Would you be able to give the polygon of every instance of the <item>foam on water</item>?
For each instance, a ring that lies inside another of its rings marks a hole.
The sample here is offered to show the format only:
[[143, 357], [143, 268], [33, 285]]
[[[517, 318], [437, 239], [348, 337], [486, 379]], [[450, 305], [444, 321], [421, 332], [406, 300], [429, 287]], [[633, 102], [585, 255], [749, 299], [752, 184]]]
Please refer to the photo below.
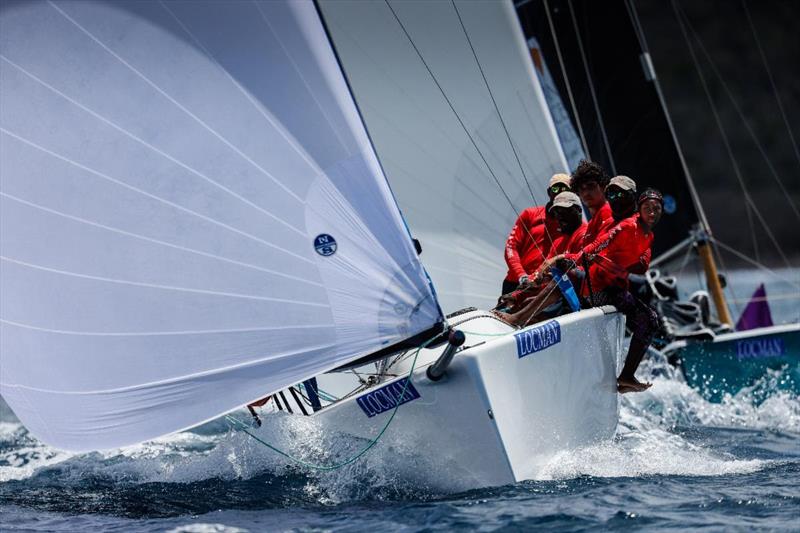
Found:
[[[117, 483], [193, 483], [211, 479], [246, 480], [267, 474], [278, 478], [302, 473], [305, 477], [304, 496], [321, 504], [418, 494], [434, 495], [465, 490], [456, 475], [451, 479], [432, 478], [426, 475], [434, 458], [419, 457], [395, 439], [372, 450], [364, 459], [335, 472], [303, 471], [240, 431], [232, 431], [226, 423], [216, 422], [194, 431], [178, 434], [139, 445], [101, 453], [71, 454], [54, 450], [31, 438], [18, 422], [7, 418], [0, 423], [0, 482], [25, 480], [46, 473], [60, 485], [78, 486], [89, 477]], [[709, 403], [660, 360], [650, 360], [640, 373], [654, 375], [652, 388], [644, 393], [623, 396], [618, 435], [613, 441], [561, 453], [551, 459], [535, 477], [541, 480], [565, 480], [582, 476], [619, 477], [665, 475], [710, 476], [753, 472], [770, 464], [770, 460], [737, 458], [702, 443], [693, 442], [674, 429], [682, 427], [716, 427], [773, 431], [800, 435], [800, 400], [787, 392], [776, 392], [760, 402], [753, 401], [753, 391], [765, 385], [759, 384], [717, 404]], [[312, 420], [299, 417], [268, 417], [265, 434], [273, 436], [272, 444], [310, 461], [329, 464], [355, 453], [365, 442], [322, 431]]]

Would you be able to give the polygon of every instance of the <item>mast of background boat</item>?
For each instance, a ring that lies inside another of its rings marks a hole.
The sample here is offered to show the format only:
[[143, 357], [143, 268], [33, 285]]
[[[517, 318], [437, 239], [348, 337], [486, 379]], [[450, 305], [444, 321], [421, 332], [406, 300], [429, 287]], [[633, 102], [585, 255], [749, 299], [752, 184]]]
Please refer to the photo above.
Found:
[[685, 159], [658, 79], [656, 75], [642, 27], [639, 20], [633, 0], [624, 0], [642, 51], [640, 58], [647, 79], [652, 82], [663, 110], [688, 186], [690, 194], [699, 218], [699, 227], [692, 236], [703, 266], [706, 277], [707, 286], [715, 305], [720, 322], [729, 324], [733, 324], [719, 278], [716, 263], [713, 256], [710, 242], [712, 233], [689, 169]]

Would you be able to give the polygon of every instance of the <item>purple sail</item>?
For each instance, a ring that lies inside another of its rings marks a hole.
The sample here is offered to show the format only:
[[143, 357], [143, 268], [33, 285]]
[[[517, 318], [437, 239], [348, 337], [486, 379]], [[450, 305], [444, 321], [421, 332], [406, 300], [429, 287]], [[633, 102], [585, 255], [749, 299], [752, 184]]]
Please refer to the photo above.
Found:
[[773, 325], [770, 309], [768, 304], [764, 285], [762, 282], [753, 294], [750, 301], [742, 313], [736, 325], [736, 331], [748, 330], [763, 327], [768, 327]]

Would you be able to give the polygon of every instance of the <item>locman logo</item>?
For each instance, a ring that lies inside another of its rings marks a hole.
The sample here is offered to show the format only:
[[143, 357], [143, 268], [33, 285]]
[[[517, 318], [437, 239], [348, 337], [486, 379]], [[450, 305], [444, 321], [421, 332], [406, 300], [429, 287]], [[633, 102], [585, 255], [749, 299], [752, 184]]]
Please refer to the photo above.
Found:
[[540, 326], [515, 334], [518, 356], [520, 358], [545, 349], [561, 342], [560, 324], [556, 321], [551, 321]]
[[785, 345], [782, 338], [757, 338], [759, 339], [745, 340], [738, 341], [736, 346], [737, 350], [737, 357], [739, 360], [755, 358], [776, 357], [784, 355], [786, 351]]
[[372, 417], [401, 405], [421, 397], [412, 382], [408, 382], [408, 378], [404, 378], [373, 391], [358, 398], [357, 403], [368, 417]]
[[334, 254], [337, 250], [337, 244], [335, 240], [331, 235], [325, 234], [320, 234], [315, 238], [314, 243], [314, 247], [317, 253], [323, 256], [330, 256]]

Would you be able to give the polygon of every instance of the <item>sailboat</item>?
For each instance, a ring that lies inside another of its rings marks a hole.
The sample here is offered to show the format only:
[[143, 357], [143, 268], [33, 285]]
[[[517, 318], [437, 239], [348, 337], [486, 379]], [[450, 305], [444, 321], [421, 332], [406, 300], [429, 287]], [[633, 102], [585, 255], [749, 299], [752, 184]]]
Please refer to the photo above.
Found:
[[[498, 485], [532, 477], [552, 453], [613, 437], [618, 419], [616, 376], [625, 319], [611, 307], [585, 310], [516, 330], [489, 313], [465, 305], [492, 306], [502, 279], [502, 247], [507, 229], [554, 170], [565, 170], [564, 158], [510, 2], [408, 3], [283, 1], [241, 2], [5, 2], [0, 9], [0, 182], [2, 267], [0, 278], [0, 394], [34, 437], [60, 449], [85, 451], [130, 445], [194, 427], [226, 415], [278, 416], [277, 411], [310, 418], [324, 427], [375, 443], [381, 434], [431, 458], [441, 473], [462, 472], [462, 487]], [[270, 439], [266, 426], [246, 429], [256, 439]]]
[[[679, 143], [633, 0], [598, 2], [575, 0], [519, 1], [516, 6], [527, 35], [536, 36], [546, 56], [562, 68], [555, 80], [579, 127], [586, 152], [615, 173], [622, 172], [635, 177], [642, 185], [658, 187], [665, 195], [665, 214], [657, 229], [651, 270], [643, 284], [642, 297], [651, 298], [662, 319], [661, 352], [681, 368], [688, 384], [700, 391], [708, 400], [717, 401], [755, 383], [772, 370], [784, 372], [783, 388], [800, 393], [800, 324], [770, 325], [735, 332], [717, 265], [721, 243], [715, 238]], [[707, 291], [693, 296], [691, 301], [679, 303], [675, 279], [667, 273], [670, 262], [692, 257], [700, 261], [705, 275]], [[709, 311], [712, 303], [716, 311], [716, 317]], [[614, 39], [607, 38], [608, 32], [613, 32]]]

